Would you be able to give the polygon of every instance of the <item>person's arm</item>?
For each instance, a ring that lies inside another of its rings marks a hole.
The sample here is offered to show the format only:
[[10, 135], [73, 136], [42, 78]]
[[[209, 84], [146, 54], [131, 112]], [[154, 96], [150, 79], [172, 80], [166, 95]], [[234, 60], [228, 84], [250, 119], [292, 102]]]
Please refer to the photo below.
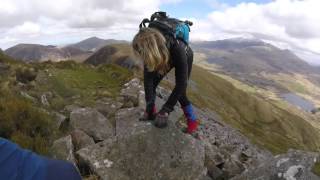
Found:
[[0, 178], [7, 179], [18, 179], [51, 180], [61, 179], [76, 180], [81, 180], [81, 177], [77, 170], [75, 166], [69, 162], [58, 160], [50, 159], [36, 154], [28, 150], [22, 149], [16, 144], [6, 139], [0, 137]]
[[165, 103], [160, 111], [162, 113], [169, 113], [172, 111], [178, 100], [186, 91], [188, 80], [188, 68], [187, 57], [185, 48], [186, 48], [184, 43], [180, 42], [174, 45], [171, 49], [171, 56], [175, 70], [175, 81], [176, 85], [168, 99], [166, 103]]

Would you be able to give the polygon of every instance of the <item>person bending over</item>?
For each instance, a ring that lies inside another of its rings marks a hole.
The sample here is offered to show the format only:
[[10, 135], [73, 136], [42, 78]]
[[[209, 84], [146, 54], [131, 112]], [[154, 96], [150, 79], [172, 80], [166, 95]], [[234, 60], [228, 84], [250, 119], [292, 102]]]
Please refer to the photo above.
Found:
[[[192, 68], [193, 58], [193, 52], [186, 42], [181, 39], [163, 35], [158, 29], [149, 27], [142, 27], [134, 38], [132, 44], [135, 54], [143, 61], [144, 67], [144, 83], [146, 106], [146, 110], [143, 119], [146, 120], [154, 120], [155, 127], [163, 128], [167, 126], [168, 116], [173, 110], [178, 100], [187, 120], [187, 133], [192, 134], [196, 132], [198, 125], [198, 121], [191, 104], [186, 94], [188, 82]], [[175, 87], [165, 104], [162, 107], [157, 114], [155, 106], [156, 90], [157, 86], [166, 74], [173, 68], [175, 69]]]

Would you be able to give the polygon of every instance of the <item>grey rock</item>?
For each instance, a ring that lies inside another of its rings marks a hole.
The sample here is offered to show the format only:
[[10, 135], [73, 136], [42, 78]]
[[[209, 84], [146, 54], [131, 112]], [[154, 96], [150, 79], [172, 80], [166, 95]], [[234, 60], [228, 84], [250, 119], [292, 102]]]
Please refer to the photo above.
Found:
[[156, 180], [160, 179], [171, 180], [194, 180], [201, 179], [205, 176], [206, 170], [204, 166], [204, 147], [201, 142], [188, 135], [186, 135], [179, 131], [170, 121], [168, 128], [160, 129], [151, 126], [151, 130], [129, 136], [125, 138], [110, 139], [92, 146], [84, 148], [77, 152], [78, 155], [81, 162], [88, 164], [92, 171], [102, 179], [123, 180], [128, 179], [133, 180], [137, 179]]
[[95, 108], [105, 116], [109, 118], [113, 116], [116, 112], [118, 110], [123, 106], [123, 103], [116, 101], [110, 98], [105, 98], [98, 100], [96, 103]]
[[95, 144], [93, 138], [92, 138], [89, 136], [84, 132], [80, 130], [77, 129], [75, 130], [71, 133], [72, 139], [74, 146], [75, 151], [79, 150], [85, 147]]
[[250, 169], [255, 168], [274, 156], [269, 152], [261, 149], [252, 144], [247, 138], [233, 128], [221, 121], [218, 115], [211, 111], [205, 111], [195, 108], [196, 113], [201, 121], [199, 129], [199, 134], [201, 134], [202, 140], [205, 145], [206, 153], [206, 166], [208, 169], [208, 174], [214, 179], [229, 179], [235, 176], [245, 172]]
[[295, 150], [289, 150], [288, 153], [276, 156], [263, 163], [259, 166], [253, 169], [251, 169], [245, 173], [232, 179], [234, 180], [253, 179], [272, 180], [276, 179], [283, 180], [319, 180], [320, 178], [311, 172], [313, 166], [319, 159], [319, 153], [314, 153], [306, 152]]
[[51, 150], [53, 157], [53, 158], [57, 159], [64, 160], [68, 161], [76, 165], [76, 161], [74, 156], [73, 149], [74, 148], [72, 143], [72, 139], [70, 135], [67, 136], [62, 138], [61, 138], [55, 141], [54, 142], [52, 148], [51, 146]]
[[116, 136], [120, 138], [130, 137], [130, 136], [141, 133], [145, 133], [146, 131], [150, 131], [152, 127], [152, 123], [148, 122], [139, 121], [139, 119], [142, 115], [143, 111], [142, 111], [138, 108], [130, 108], [126, 109], [122, 109], [117, 112], [115, 116], [116, 128]]
[[59, 129], [63, 123], [65, 123], [67, 121], [67, 117], [60, 113], [56, 112], [53, 113], [53, 114], [55, 122], [56, 123], [54, 123], [57, 129]]
[[120, 95], [125, 98], [125, 107], [129, 108], [130, 107], [134, 107], [139, 105], [139, 91], [143, 90], [142, 84], [141, 86], [140, 84], [140, 80], [137, 78], [135, 78], [133, 79], [124, 85], [124, 87], [121, 91]]
[[44, 94], [42, 95], [41, 96], [41, 103], [46, 106], [50, 106], [49, 102], [47, 98], [47, 96], [48, 95]]
[[138, 99], [138, 104], [140, 109], [144, 110], [146, 106], [145, 97], [145, 91], [143, 90], [139, 90]]
[[101, 141], [106, 139], [114, 135], [114, 130], [111, 124], [106, 117], [104, 117], [101, 113], [94, 109], [90, 108], [78, 108], [80, 109], [73, 110], [70, 115], [70, 125], [75, 129], [79, 129], [83, 131], [90, 136], [96, 141]]
[[70, 113], [75, 110], [81, 108], [80, 106], [73, 104], [71, 105], [69, 105], [65, 106], [64, 111], [68, 113]]

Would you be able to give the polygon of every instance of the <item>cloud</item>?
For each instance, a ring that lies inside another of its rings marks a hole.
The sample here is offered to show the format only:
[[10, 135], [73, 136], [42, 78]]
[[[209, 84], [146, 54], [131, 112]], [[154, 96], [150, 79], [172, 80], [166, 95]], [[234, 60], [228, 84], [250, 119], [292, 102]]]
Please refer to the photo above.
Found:
[[[138, 25], [143, 18], [148, 17], [163, 4], [182, 3], [187, 0], [83, 0], [57, 0], [53, 1], [45, 0], [0, 0], [0, 47], [5, 49], [18, 43], [26, 43], [61, 44], [73, 42], [92, 36], [98, 36], [104, 38], [113, 38], [130, 40], [138, 28]], [[320, 15], [319, 10], [320, 4], [320, 0], [275, 0], [271, 2], [263, 4], [259, 3], [242, 3], [232, 6], [225, 3], [227, 1], [213, 0], [200, 0], [206, 2], [212, 9], [211, 13], [207, 14], [206, 18], [200, 19], [189, 17], [187, 11], [183, 17], [193, 20], [195, 25], [192, 28], [191, 38], [194, 40], [215, 40], [242, 36], [259, 38], [272, 43], [279, 47], [291, 49], [299, 56], [305, 58], [313, 63], [320, 63], [320, 40]]]
[[241, 3], [233, 7], [229, 6], [225, 8], [219, 9], [210, 13], [206, 19], [202, 20], [200, 19], [197, 30], [201, 33], [191, 37], [195, 39], [222, 39], [227, 37], [240, 36], [250, 36], [268, 41], [280, 47], [291, 49], [299, 56], [304, 58], [308, 57], [308, 60], [312, 63], [320, 63], [320, 22], [320, 15], [319, 10], [320, 4], [320, 0], [276, 0], [266, 4], [246, 3]]
[[60, 41], [56, 39], [56, 44], [67, 39], [75, 39], [75, 36], [78, 36], [78, 40], [94, 35], [102, 37], [111, 38], [116, 31], [118, 34], [115, 38], [124, 38], [131, 39], [134, 32], [136, 32], [138, 25], [144, 17], [149, 17], [151, 13], [159, 9], [159, 6], [164, 3], [177, 3], [182, 0], [152, 0], [150, 1], [140, 0], [57, 0], [53, 1], [45, 0], [0, 0], [0, 47], [7, 48], [17, 43], [26, 42], [40, 43], [45, 42], [50, 38], [55, 37], [63, 38]]

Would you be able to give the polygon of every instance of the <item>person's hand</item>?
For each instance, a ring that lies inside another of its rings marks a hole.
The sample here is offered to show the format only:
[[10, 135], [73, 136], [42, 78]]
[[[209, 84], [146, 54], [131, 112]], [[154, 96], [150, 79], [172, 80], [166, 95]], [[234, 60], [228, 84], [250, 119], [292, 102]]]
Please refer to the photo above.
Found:
[[169, 115], [170, 114], [161, 112], [157, 114], [155, 120], [154, 125], [159, 128], [165, 128], [167, 126], [168, 122], [168, 119]]

